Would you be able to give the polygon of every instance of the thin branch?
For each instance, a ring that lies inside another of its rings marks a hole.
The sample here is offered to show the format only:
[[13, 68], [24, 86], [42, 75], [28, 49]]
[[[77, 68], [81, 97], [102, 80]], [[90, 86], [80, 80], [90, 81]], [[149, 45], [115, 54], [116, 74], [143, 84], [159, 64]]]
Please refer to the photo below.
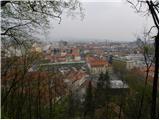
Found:
[[[134, 4], [129, 0], [126, 1], [132, 5], [132, 6], [136, 11], [137, 12], [143, 12], [141, 11], [140, 11], [142, 6], [142, 1], [140, 1], [138, 0], [137, 4], [136, 5]], [[137, 8], [138, 4], [140, 4], [139, 9]], [[143, 0], [143, 2], [144, 2], [144, 1]]]
[[7, 35], [8, 32], [13, 29], [17, 27], [24, 26], [31, 23], [32, 21], [26, 23], [25, 24], [21, 24], [17, 25], [7, 28], [8, 29], [4, 32], [0, 34], [2, 35]]

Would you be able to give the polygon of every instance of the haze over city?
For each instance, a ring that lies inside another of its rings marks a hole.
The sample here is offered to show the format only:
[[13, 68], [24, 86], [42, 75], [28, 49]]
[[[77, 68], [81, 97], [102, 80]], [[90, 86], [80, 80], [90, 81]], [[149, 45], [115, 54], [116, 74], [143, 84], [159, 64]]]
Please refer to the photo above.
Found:
[[[60, 24], [58, 24], [59, 20], [51, 20], [50, 27], [46, 36], [48, 41], [66, 40], [69, 41], [96, 41], [94, 40], [101, 41], [105, 40], [116, 41], [134, 41], [136, 40], [136, 36], [144, 32], [144, 28], [145, 30], [153, 24], [151, 18], [146, 15], [145, 18], [143, 14], [137, 14], [133, 8], [125, 1], [121, 1], [111, 2], [112, 1], [104, 2], [99, 2], [95, 1], [97, 2], [82, 2], [83, 11], [85, 15], [83, 20], [82, 21], [79, 14], [75, 17], [67, 17], [65, 12], [62, 15], [62, 20]], [[42, 39], [44, 39], [43, 34], [41, 38]]]
[[1, 65], [1, 118], [6, 119], [155, 119], [159, 118], [159, 84], [159, 16], [159, 0], [69, 0], [29, 0], [25, 1], [5, 0], [1, 0]]

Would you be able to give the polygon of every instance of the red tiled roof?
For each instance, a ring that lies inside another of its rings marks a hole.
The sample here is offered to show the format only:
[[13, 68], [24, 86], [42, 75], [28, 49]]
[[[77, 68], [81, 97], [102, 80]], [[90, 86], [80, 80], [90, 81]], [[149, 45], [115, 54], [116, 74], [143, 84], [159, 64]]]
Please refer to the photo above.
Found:
[[109, 64], [108, 62], [102, 59], [100, 59], [93, 57], [87, 57], [86, 60], [91, 66], [92, 67], [102, 67]]
[[97, 60], [95, 61], [94, 61], [90, 63], [91, 67], [101, 67], [106, 65], [108, 63], [106, 61], [102, 60]]
[[92, 62], [96, 60], [96, 58], [92, 57], [86, 57], [87, 62]]
[[72, 81], [73, 82], [77, 81], [78, 80], [79, 80], [86, 75], [86, 73], [81, 71], [70, 71], [70, 73], [65, 77], [68, 79]]
[[79, 56], [79, 53], [72, 53], [73, 56]]
[[89, 63], [91, 66], [92, 67], [102, 67], [108, 64], [109, 63], [104, 60], [96, 60], [94, 61], [93, 61]]
[[28, 77], [33, 78], [31, 79], [43, 78], [47, 78], [48, 74], [47, 72], [42, 72], [36, 71], [38, 72], [31, 72], [27, 73]]

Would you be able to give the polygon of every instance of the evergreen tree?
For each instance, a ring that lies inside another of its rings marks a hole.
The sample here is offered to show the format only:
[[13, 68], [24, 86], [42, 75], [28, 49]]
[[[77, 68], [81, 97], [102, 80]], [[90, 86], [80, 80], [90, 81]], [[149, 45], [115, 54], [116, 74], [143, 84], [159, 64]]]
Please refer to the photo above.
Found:
[[97, 90], [99, 90], [103, 88], [104, 82], [104, 74], [101, 72], [99, 76], [99, 78], [97, 82]]
[[[95, 92], [95, 99], [96, 107], [97, 109], [102, 108], [106, 111], [102, 111], [105, 113], [103, 113], [105, 116], [106, 118], [108, 115], [108, 110], [109, 106], [108, 108], [109, 100], [109, 91], [108, 87], [109, 89], [109, 83], [110, 85], [109, 80], [109, 75], [107, 70], [105, 74], [101, 73], [97, 82], [97, 88]], [[103, 108], [104, 107], [106, 108]]]
[[104, 76], [105, 83], [105, 87], [108, 88], [110, 83], [109, 79], [110, 81], [109, 75], [107, 69], [106, 72]]
[[104, 89], [105, 93], [104, 92], [105, 96], [105, 102], [106, 100], [105, 104], [106, 108], [105, 109], [105, 114], [108, 119], [109, 115], [108, 117], [109, 105], [109, 99], [110, 101], [109, 97], [110, 99], [109, 92], [110, 83], [110, 79], [107, 69], [106, 72], [104, 76], [105, 82], [105, 91]]
[[70, 91], [70, 93], [68, 97], [68, 118], [72, 118], [73, 119], [75, 114], [74, 103], [73, 93]]
[[84, 118], [93, 118], [94, 116], [94, 103], [92, 91], [92, 85], [90, 80], [89, 83], [86, 93], [84, 105]]

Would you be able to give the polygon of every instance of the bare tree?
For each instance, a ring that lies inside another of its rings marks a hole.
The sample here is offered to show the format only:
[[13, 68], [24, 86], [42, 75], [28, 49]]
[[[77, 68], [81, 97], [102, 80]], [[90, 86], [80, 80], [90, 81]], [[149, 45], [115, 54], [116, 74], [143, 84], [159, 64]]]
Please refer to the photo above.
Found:
[[73, 12], [77, 9], [79, 8], [80, 12], [79, 12], [82, 16], [83, 14], [81, 4], [80, 2], [76, 0], [64, 1], [47, 1], [41, 0], [43, 1], [1, 1], [2, 15], [2, 24], [1, 26], [2, 30], [1, 35], [9, 36], [13, 37], [13, 34], [18, 33], [16, 34], [23, 32], [27, 33], [28, 31], [33, 30], [33, 28], [40, 26], [44, 26], [48, 27], [49, 23], [48, 25], [49, 19], [47, 18], [58, 19], [60, 24], [61, 20], [61, 16], [63, 12], [67, 12], [71, 14]]
[[142, 13], [146, 15], [146, 14], [151, 15], [154, 23], [154, 26], [151, 27], [148, 33], [149, 35], [153, 29], [154, 28], [155, 28], [157, 32], [156, 33], [153, 37], [155, 42], [155, 68], [153, 84], [152, 97], [151, 114], [151, 118], [156, 118], [157, 114], [156, 116], [156, 105], [157, 101], [156, 98], [157, 100], [158, 86], [158, 79], [159, 69], [158, 71], [159, 67], [159, 54], [158, 56], [159, 50], [159, 20], [158, 16], [159, 12], [159, 1], [157, 0], [153, 1], [145, 0], [147, 1], [140, 0], [136, 0], [136, 3], [135, 1], [127, 0], [137, 12]]
[[142, 95], [141, 99], [140, 104], [139, 112], [137, 117], [140, 118], [142, 113], [143, 105], [145, 94], [145, 92], [147, 84], [150, 71], [150, 69], [153, 64], [155, 59], [153, 53], [154, 55], [154, 49], [151, 49], [155, 46], [153, 46], [149, 43], [151, 38], [150, 37], [147, 33], [144, 32], [144, 35], [142, 39], [138, 38], [137, 41], [138, 45], [142, 52], [144, 57], [144, 61], [146, 66], [145, 74], [146, 72], [145, 81], [144, 79], [145, 83], [144, 81], [144, 87], [142, 91]]
[[[3, 71], [2, 72], [2, 84], [3, 88], [2, 97], [2, 105], [5, 110], [7, 114], [7, 108], [6, 106], [10, 107], [12, 105], [8, 105], [8, 99], [15, 94], [12, 93], [15, 93], [22, 98], [26, 98], [26, 95], [28, 96], [28, 109], [29, 117], [32, 118], [32, 108], [31, 104], [33, 103], [31, 97], [33, 93], [34, 96], [32, 85], [28, 78], [26, 87], [26, 74], [28, 74], [29, 67], [31, 68], [35, 61], [40, 60], [40, 57], [35, 54], [31, 53], [30, 48], [33, 42], [34, 42], [38, 39], [34, 37], [34, 31], [38, 32], [37, 28], [49, 28], [49, 18], [56, 20], [60, 23], [61, 19], [62, 12], [73, 15], [78, 13], [73, 11], [80, 9], [78, 14], [83, 15], [81, 4], [78, 0], [60, 1], [14, 1], [8, 0], [10, 1], [1, 1], [1, 27], [2, 49], [3, 52], [2, 61], [4, 64], [2, 66]], [[15, 109], [16, 109], [17, 116], [18, 118], [22, 117], [22, 112], [25, 102], [26, 104], [26, 99], [24, 101], [20, 99], [20, 102]], [[40, 90], [41, 84], [38, 84], [37, 96], [37, 101], [38, 107], [41, 107], [40, 94]], [[21, 51], [21, 56], [11, 55], [8, 54], [12, 52], [12, 47], [17, 55], [17, 50]], [[29, 93], [26, 93], [26, 89], [28, 89]], [[36, 115], [39, 116], [39, 110]], [[18, 62], [21, 61], [21, 65], [20, 62]]]

